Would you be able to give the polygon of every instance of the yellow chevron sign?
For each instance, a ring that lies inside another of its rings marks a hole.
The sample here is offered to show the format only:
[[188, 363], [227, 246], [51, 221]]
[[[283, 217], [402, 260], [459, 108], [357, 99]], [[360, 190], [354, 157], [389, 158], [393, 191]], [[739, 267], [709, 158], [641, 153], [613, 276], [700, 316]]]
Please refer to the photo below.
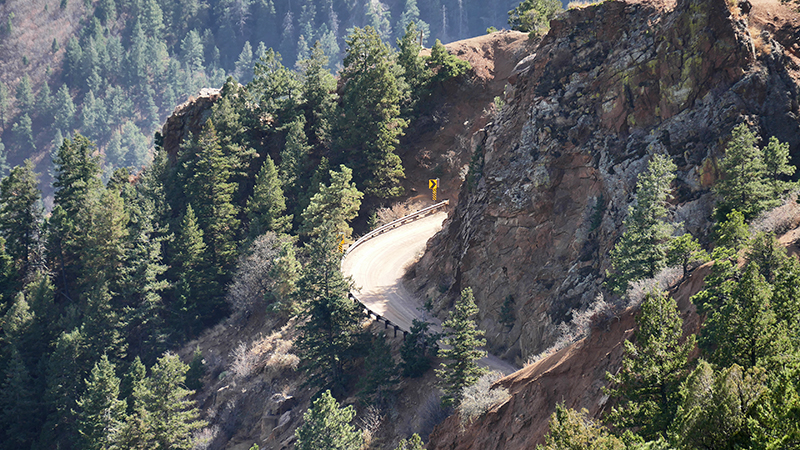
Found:
[[439, 179], [429, 179], [429, 189], [434, 190], [438, 188], [439, 183]]

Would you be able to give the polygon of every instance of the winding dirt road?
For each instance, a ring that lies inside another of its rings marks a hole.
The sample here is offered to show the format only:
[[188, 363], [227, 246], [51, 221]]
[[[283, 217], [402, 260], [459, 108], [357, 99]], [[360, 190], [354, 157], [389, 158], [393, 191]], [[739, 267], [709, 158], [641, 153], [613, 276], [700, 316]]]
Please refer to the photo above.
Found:
[[[433, 323], [433, 331], [441, 332], [441, 321], [425, 313], [421, 301], [407, 291], [402, 282], [402, 278], [408, 266], [419, 259], [423, 254], [428, 239], [441, 229], [442, 223], [447, 216], [447, 212], [438, 212], [386, 232], [363, 243], [348, 253], [343, 262], [342, 269], [345, 276], [352, 276], [356, 287], [355, 293], [359, 300], [369, 308], [405, 330], [410, 330], [413, 319], [424, 320]], [[506, 374], [514, 372], [519, 369], [491, 355], [480, 361], [481, 365]]]

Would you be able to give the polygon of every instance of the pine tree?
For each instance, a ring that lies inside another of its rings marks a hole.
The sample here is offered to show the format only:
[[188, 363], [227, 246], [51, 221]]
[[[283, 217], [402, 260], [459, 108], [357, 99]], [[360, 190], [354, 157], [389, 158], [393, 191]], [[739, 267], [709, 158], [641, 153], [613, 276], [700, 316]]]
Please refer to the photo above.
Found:
[[82, 444], [81, 448], [89, 450], [102, 450], [110, 448], [115, 442], [125, 416], [127, 406], [125, 400], [119, 400], [119, 380], [116, 376], [114, 364], [109, 361], [107, 356], [103, 355], [91, 371], [90, 378], [86, 380], [86, 387], [77, 404], [80, 409], [77, 428]]
[[406, 121], [400, 117], [400, 104], [403, 97], [403, 92], [395, 74], [397, 70], [390, 48], [382, 42], [375, 29], [368, 26], [363, 29], [355, 28], [346, 39], [348, 48], [340, 78], [343, 85], [341, 120], [339, 126], [340, 144], [357, 175], [356, 183], [364, 189], [365, 193], [383, 198], [395, 197], [403, 193], [399, 181], [405, 177], [401, 159], [394, 152], [397, 144], [407, 125]]
[[386, 340], [387, 338], [384, 332], [376, 336], [372, 336], [371, 344], [367, 355], [364, 361], [364, 365], [366, 369], [365, 375], [360, 379], [358, 384], [359, 394], [366, 402], [378, 405], [383, 405], [399, 380], [397, 374], [397, 366], [392, 356], [391, 349]]
[[263, 57], [255, 63], [253, 80], [248, 86], [248, 94], [253, 97], [253, 102], [258, 105], [258, 112], [265, 117], [269, 117], [271, 122], [280, 123], [289, 123], [296, 115], [295, 110], [302, 94], [301, 85], [296, 73], [283, 65], [281, 61], [281, 56], [270, 48]]
[[793, 183], [781, 181], [781, 177], [790, 177], [796, 172], [796, 167], [789, 164], [790, 154], [788, 143], [781, 143], [776, 137], [771, 136], [767, 145], [763, 150], [766, 173], [767, 178], [772, 190], [772, 197], [776, 198], [781, 196], [792, 187]]
[[766, 377], [763, 369], [748, 371], [737, 365], [715, 372], [707, 362], [700, 360], [698, 366], [687, 379], [682, 388], [682, 402], [675, 420], [675, 437], [680, 448], [704, 448], [725, 449], [754, 448], [752, 429], [758, 417], [759, 400], [766, 389]]
[[54, 101], [55, 126], [63, 132], [72, 132], [72, 125], [76, 116], [76, 108], [71, 97], [68, 89], [66, 85], [62, 85], [57, 92]]
[[611, 411], [610, 418], [620, 428], [633, 428], [641, 436], [647, 440], [667, 437], [666, 432], [675, 416], [679, 400], [678, 393], [680, 384], [687, 374], [689, 366], [689, 354], [695, 347], [694, 335], [681, 344], [683, 322], [680, 317], [676, 302], [665, 293], [659, 292], [652, 292], [647, 294], [641, 306], [641, 312], [637, 318], [638, 329], [635, 336], [635, 344], [630, 341], [625, 341], [625, 352], [621, 370], [616, 375], [606, 374], [615, 387], [609, 391], [610, 396], [622, 398], [620, 404]]
[[231, 162], [223, 153], [214, 124], [209, 119], [204, 125], [200, 135], [195, 139], [190, 148], [185, 150], [187, 160], [184, 165], [186, 181], [185, 190], [189, 201], [196, 210], [199, 226], [203, 231], [208, 253], [212, 264], [220, 269], [221, 281], [226, 282], [227, 275], [235, 263], [236, 249], [235, 237], [238, 229], [237, 208], [232, 202], [235, 185], [230, 182], [231, 170]]
[[9, 94], [7, 86], [4, 83], [0, 82], [0, 124], [4, 129], [6, 125], [6, 120], [9, 112], [10, 102]]
[[[308, 127], [308, 135], [311, 139], [313, 148], [328, 148], [331, 143], [331, 129], [333, 124], [335, 108], [338, 97], [336, 93], [336, 80], [327, 68], [329, 61], [320, 42], [316, 41], [310, 51], [309, 59], [299, 61], [298, 65], [302, 68], [302, 93], [305, 100], [305, 122]], [[290, 127], [290, 136], [294, 129], [294, 122]], [[287, 147], [290, 140], [287, 136]]]
[[410, 438], [406, 439], [402, 439], [395, 450], [424, 450], [424, 444], [422, 440], [418, 434], [414, 433]]
[[337, 250], [338, 242], [335, 236], [326, 229], [312, 240], [305, 248], [309, 258], [297, 285], [297, 297], [300, 304], [299, 317], [305, 321], [300, 325], [301, 335], [296, 342], [300, 361], [298, 369], [306, 375], [306, 384], [317, 389], [331, 388], [335, 391], [344, 391], [346, 379], [345, 364], [353, 359], [353, 354], [356, 349], [361, 320], [360, 306], [347, 297], [351, 287], [351, 281], [343, 277], [340, 267], [340, 255]]
[[185, 384], [188, 389], [195, 391], [202, 389], [203, 385], [202, 379], [206, 371], [204, 358], [201, 350], [199, 346], [196, 346], [193, 356], [186, 374], [186, 380]]
[[347, 223], [357, 216], [363, 194], [357, 190], [355, 183], [351, 182], [352, 170], [342, 164], [338, 172], [330, 171], [331, 183], [326, 186], [321, 186], [319, 192], [312, 197], [308, 206], [302, 213], [303, 224], [300, 230], [302, 234], [310, 236], [319, 236], [326, 232], [336, 235], [342, 235], [345, 239], [352, 234], [352, 230]]
[[46, 118], [52, 114], [52, 104], [53, 102], [52, 93], [48, 83], [45, 82], [40, 89], [35, 102], [37, 111], [40, 116]]
[[716, 300], [710, 310], [701, 334], [701, 342], [706, 349], [711, 350], [711, 360], [724, 368], [735, 363], [745, 368], [751, 368], [758, 365], [770, 365], [772, 359], [786, 351], [788, 346], [787, 336], [782, 328], [777, 326], [775, 314], [771, 304], [772, 288], [760, 273], [756, 263], [750, 261], [741, 277], [728, 294]]
[[742, 212], [748, 221], [776, 200], [769, 197], [770, 190], [766, 184], [765, 178], [767, 169], [764, 159], [763, 151], [756, 146], [758, 138], [746, 124], [741, 124], [733, 129], [730, 142], [726, 146], [725, 155], [719, 164], [721, 179], [715, 184], [714, 189], [719, 197], [716, 212], [717, 220], [722, 220], [734, 209]]
[[29, 115], [26, 113], [21, 116], [18, 121], [12, 125], [11, 133], [17, 144], [18, 148], [22, 149], [22, 153], [32, 153], [35, 149], [35, 144], [33, 138], [32, 121]]
[[202, 42], [200, 35], [197, 30], [191, 30], [181, 42], [181, 52], [184, 65], [187, 71], [199, 73], [204, 71], [204, 58]]
[[671, 240], [668, 246], [666, 256], [666, 264], [669, 266], [680, 266], [683, 272], [684, 279], [688, 273], [690, 265], [698, 263], [703, 263], [709, 261], [709, 256], [707, 252], [703, 250], [698, 241], [689, 233], [684, 234]]
[[[418, 28], [415, 22], [413, 21], [404, 26], [405, 34], [396, 41], [399, 49], [398, 59], [398, 63], [403, 70], [405, 79], [414, 93], [410, 98], [421, 97], [420, 89], [427, 83], [431, 76], [430, 70], [426, 67], [424, 59], [419, 55], [422, 47], [419, 43], [420, 37], [425, 31]], [[415, 0], [410, 0], [407, 2], [416, 4]]]
[[205, 288], [208, 281], [207, 248], [203, 238], [204, 234], [198, 225], [192, 205], [188, 205], [174, 243], [175, 255], [172, 262], [177, 271], [177, 280], [174, 285], [174, 297], [176, 302], [174, 316], [180, 322], [185, 333], [189, 331], [204, 314], [209, 314], [202, 309], [210, 300], [208, 296], [212, 294]]
[[30, 115], [34, 114], [35, 99], [32, 90], [30, 79], [26, 73], [16, 87], [16, 99], [21, 112], [21, 114], [26, 114]]
[[419, 32], [420, 36], [416, 39], [422, 39], [421, 45], [431, 36], [429, 24], [420, 19], [420, 12], [417, 4], [417, 0], [406, 0], [404, 9], [395, 27], [396, 37], [399, 39], [408, 34], [409, 25], [413, 23], [415, 29]]
[[556, 403], [556, 410], [551, 416], [549, 424], [549, 432], [545, 436], [545, 446], [537, 445], [536, 450], [622, 450], [633, 447], [626, 446], [624, 442], [612, 434], [602, 425], [596, 423], [590, 419], [588, 410], [584, 409], [579, 412], [566, 407], [563, 403]]
[[297, 439], [296, 449], [301, 450], [359, 450], [363, 443], [363, 438], [360, 432], [350, 423], [356, 414], [352, 406], [341, 408], [328, 390], [315, 400], [310, 408], [304, 415], [304, 424], [294, 432]]
[[630, 282], [653, 277], [665, 264], [667, 248], [673, 227], [665, 221], [671, 184], [675, 177], [676, 166], [667, 155], [654, 155], [650, 161], [646, 172], [640, 174], [637, 184], [634, 204], [629, 207], [624, 223], [625, 231], [611, 253], [611, 260], [615, 273], [612, 279], [612, 286], [617, 293], [625, 293]]
[[48, 411], [48, 418], [44, 426], [42, 439], [46, 442], [63, 447], [70, 447], [76, 436], [77, 403], [83, 383], [88, 371], [84, 364], [87, 360], [85, 337], [80, 329], [76, 328], [69, 331], [62, 332], [53, 345], [53, 351], [48, 357], [46, 375], [47, 389], [44, 397]]
[[419, 377], [425, 374], [432, 364], [432, 358], [435, 354], [436, 348], [436, 342], [439, 336], [438, 334], [429, 334], [429, 323], [414, 319], [409, 333], [405, 338], [402, 346], [400, 350], [400, 354], [402, 361], [400, 365], [404, 376], [414, 378]]
[[248, 201], [245, 211], [250, 221], [249, 226], [249, 234], [251, 239], [263, 234], [268, 231], [274, 231], [279, 234], [287, 232], [292, 216], [285, 216], [286, 203], [277, 169], [268, 154], [266, 159], [256, 178], [253, 194]]
[[528, 32], [532, 35], [540, 35], [545, 33], [549, 28], [549, 23], [552, 17], [563, 9], [562, 3], [556, 0], [525, 0], [515, 8], [508, 12], [508, 23], [513, 30]]
[[307, 143], [306, 135], [304, 131], [304, 126], [306, 122], [304, 117], [300, 116], [288, 125], [288, 130], [285, 145], [280, 155], [280, 161], [279, 172], [284, 191], [291, 200], [297, 201], [301, 194], [301, 182], [307, 178], [307, 174], [309, 162], [309, 152], [311, 148]]
[[5, 238], [7, 251], [14, 261], [19, 274], [26, 274], [39, 251], [38, 247], [43, 214], [41, 202], [41, 193], [38, 187], [38, 175], [34, 171], [34, 166], [32, 160], [26, 160], [24, 165], [15, 167], [0, 183], [0, 236]]
[[96, 197], [90, 199], [83, 211], [85, 216], [78, 231], [77, 241], [79, 248], [78, 255], [82, 272], [79, 276], [79, 284], [84, 290], [103, 283], [111, 283], [111, 287], [115, 290], [119, 285], [122, 267], [126, 258], [129, 217], [124, 208], [122, 200], [118, 193], [108, 189], [99, 189]]
[[12, 347], [10, 357], [6, 362], [2, 380], [0, 380], [0, 431], [1, 441], [0, 448], [12, 450], [10, 449], [31, 448], [38, 424], [36, 418], [38, 406], [34, 396], [33, 381], [20, 353], [16, 347]]
[[449, 53], [445, 46], [437, 39], [431, 49], [431, 54], [427, 61], [427, 67], [434, 69], [435, 74], [431, 80], [440, 83], [446, 80], [464, 75], [471, 67], [468, 61], [459, 58]]
[[438, 350], [438, 357], [446, 361], [441, 364], [441, 368], [436, 370], [444, 395], [442, 401], [444, 405], [448, 406], [460, 403], [461, 389], [475, 383], [486, 370], [478, 366], [476, 361], [486, 356], [488, 352], [478, 349], [486, 344], [483, 331], [478, 329], [475, 320], [479, 310], [475, 303], [472, 288], [465, 288], [461, 293], [460, 300], [456, 302], [455, 307], [442, 325], [446, 332], [443, 342], [443, 346]]
[[243, 84], [252, 80], [253, 76], [253, 53], [251, 45], [249, 41], [245, 41], [243, 48], [235, 64], [235, 77]]

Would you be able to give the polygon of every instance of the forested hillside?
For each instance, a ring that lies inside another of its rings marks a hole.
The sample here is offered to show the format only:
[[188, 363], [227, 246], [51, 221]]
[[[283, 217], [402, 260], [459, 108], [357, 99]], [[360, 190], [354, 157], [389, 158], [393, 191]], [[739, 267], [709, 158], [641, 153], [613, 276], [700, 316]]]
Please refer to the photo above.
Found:
[[0, 5], [0, 35], [0, 143], [0, 167], [3, 171], [31, 156], [47, 180], [53, 170], [51, 159], [62, 140], [79, 132], [93, 140], [104, 156], [101, 163], [106, 181], [115, 167], [141, 168], [152, 158], [153, 134], [174, 107], [205, 87], [220, 88], [229, 76], [244, 84], [253, 79], [253, 64], [270, 51], [281, 55], [280, 60], [287, 67], [294, 68], [297, 61], [308, 58], [316, 41], [329, 61], [326, 65], [334, 74], [345, 56], [345, 39], [352, 27], [373, 26], [382, 40], [395, 47], [395, 41], [404, 35], [407, 24], [414, 20], [428, 48], [438, 39], [444, 42], [484, 33], [488, 27], [504, 27], [508, 11], [517, 5], [513, 1], [483, 2], [472, 0], [453, 0], [428, 2], [356, 0], [281, 2], [266, 0], [208, 1], [202, 0], [42, 0], [24, 1], [10, 0]]

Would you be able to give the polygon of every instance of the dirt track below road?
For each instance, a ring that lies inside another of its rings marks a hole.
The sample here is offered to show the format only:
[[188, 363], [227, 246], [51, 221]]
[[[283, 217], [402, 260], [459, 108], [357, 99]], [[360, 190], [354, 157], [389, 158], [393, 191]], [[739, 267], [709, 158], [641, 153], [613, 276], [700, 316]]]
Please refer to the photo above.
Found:
[[[440, 230], [447, 213], [440, 212], [398, 227], [363, 243], [349, 253], [343, 262], [342, 269], [345, 276], [351, 276], [355, 283], [355, 294], [361, 302], [374, 312], [385, 317], [405, 330], [410, 330], [413, 319], [426, 320], [434, 324], [433, 331], [441, 332], [441, 321], [424, 312], [421, 301], [410, 294], [403, 285], [402, 279], [407, 267], [421, 257], [425, 249], [428, 239]], [[494, 356], [490, 356], [480, 361], [481, 365], [506, 374], [514, 373], [518, 368]]]

